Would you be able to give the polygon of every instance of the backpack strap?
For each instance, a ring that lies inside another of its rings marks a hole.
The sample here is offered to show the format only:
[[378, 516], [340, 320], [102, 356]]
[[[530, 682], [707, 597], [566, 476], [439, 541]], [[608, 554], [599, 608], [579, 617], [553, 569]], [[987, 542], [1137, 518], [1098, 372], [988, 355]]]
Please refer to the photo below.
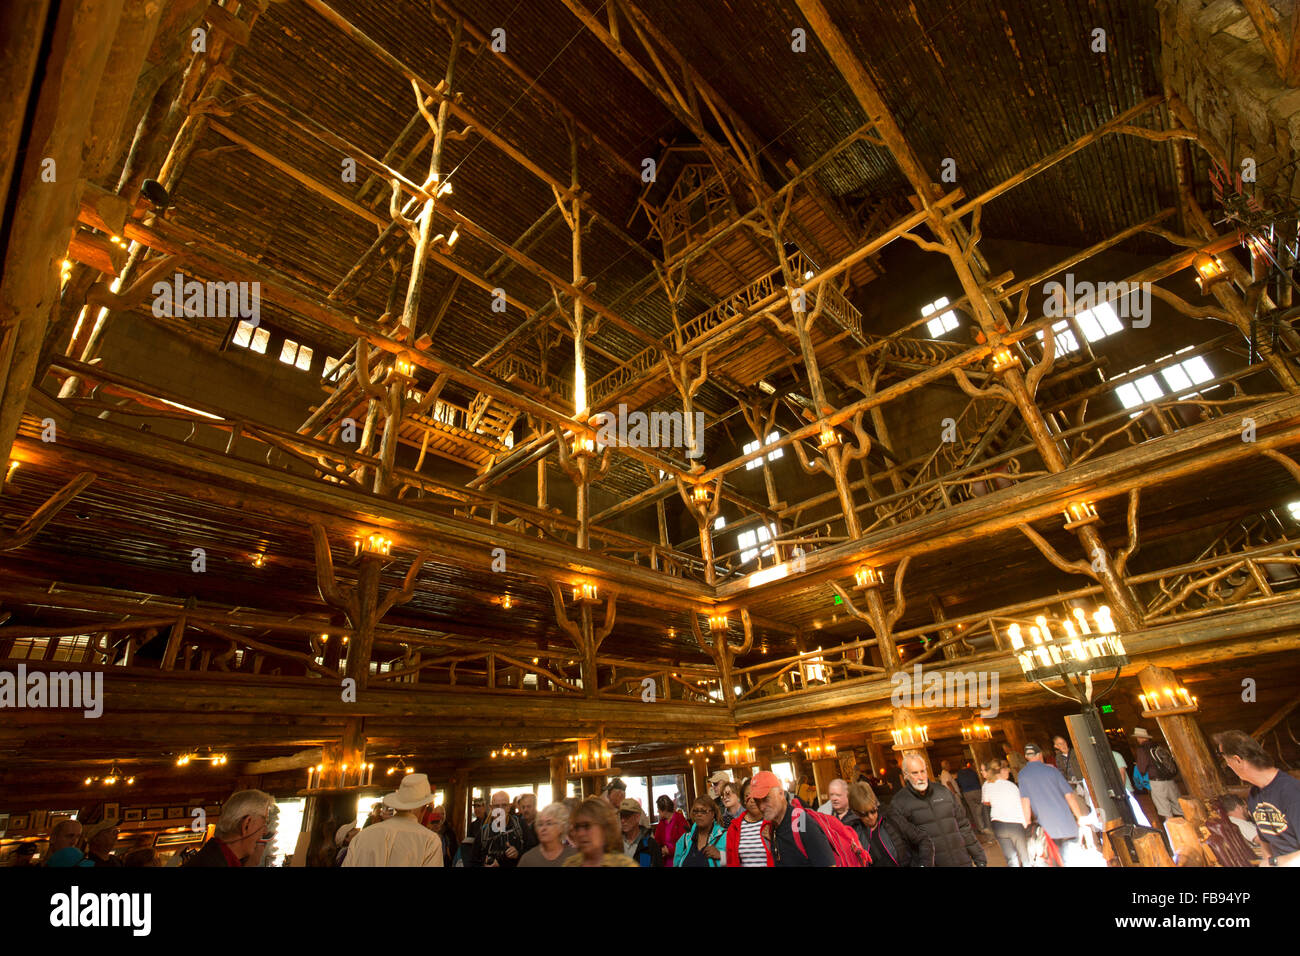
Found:
[[793, 838], [800, 853], [806, 858], [808, 857], [801, 835], [802, 829], [802, 821], [804, 810], [802, 806], [795, 800], [791, 809], [791, 826]]

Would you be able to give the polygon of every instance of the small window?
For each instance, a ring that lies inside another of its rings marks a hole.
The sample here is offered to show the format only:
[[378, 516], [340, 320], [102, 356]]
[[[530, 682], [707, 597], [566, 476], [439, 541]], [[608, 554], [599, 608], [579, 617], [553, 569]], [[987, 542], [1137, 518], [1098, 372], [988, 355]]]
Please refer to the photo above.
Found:
[[[955, 313], [951, 310], [946, 310], [929, 321], [926, 325], [930, 338], [938, 338], [957, 327], [958, 323]], [[922, 317], [926, 317], [936, 313], [949, 304], [949, 298], [941, 297], [933, 302], [923, 307], [921, 311]]]
[[725, 516], [720, 515], [715, 519], [714, 526], [714, 530], [720, 530], [725, 528], [726, 524]]
[[289, 339], [285, 339], [282, 345], [282, 349], [279, 358], [280, 363], [292, 365], [295, 361], [299, 344]]
[[1300, 500], [1287, 503], [1286, 507], [1293, 520], [1300, 521]]
[[1078, 313], [1074, 318], [1086, 338], [1091, 344], [1124, 329], [1110, 302], [1100, 304], [1094, 308]]
[[[783, 457], [783, 448], [778, 447], [767, 454], [767, 460], [772, 461]], [[778, 433], [774, 431], [767, 436], [765, 443], [767, 445], [774, 444], [778, 439]]]
[[740, 533], [737, 539], [738, 545], [742, 550], [740, 560], [742, 564], [752, 559], [761, 553], [765, 557], [774, 554], [774, 548], [766, 542], [771, 542], [774, 530], [765, 525], [760, 525], [756, 529]]
[[242, 320], [238, 323], [233, 340], [233, 344], [242, 348], [248, 348], [250, 344], [255, 327], [247, 321]]
[[[743, 447], [743, 454], [747, 455], [759, 450], [759, 442], [756, 440], [746, 443]], [[762, 456], [758, 457], [746, 462], [746, 470], [752, 470], [761, 466], [762, 462]]]
[[313, 356], [313, 349], [304, 345], [300, 345], [298, 351], [297, 359], [295, 364], [297, 369], [306, 371], [310, 370]]
[[[759, 442], [755, 440], [743, 445], [743, 454], [749, 454], [759, 449]], [[781, 458], [783, 454], [783, 448], [777, 448], [766, 454], [767, 461], [771, 461]], [[752, 470], [761, 466], [764, 457], [760, 456], [746, 463], [746, 470]], [[766, 438], [763, 444], [768, 445], [775, 443], [779, 437], [778, 432], [773, 431]]]
[[[1055, 345], [1055, 351], [1058, 356], [1079, 350], [1080, 346], [1067, 320], [1063, 320], [1053, 324], [1052, 329]], [[1040, 331], [1036, 334], [1040, 342], [1045, 341], [1044, 331]]]
[[1153, 376], [1147, 375], [1132, 382], [1121, 385], [1117, 390], [1117, 394], [1125, 408], [1133, 408], [1144, 403], [1153, 401], [1165, 394]]
[[265, 354], [268, 346], [270, 334], [267, 329], [259, 327], [253, 333], [250, 349], [258, 354]]
[[328, 379], [332, 377], [340, 364], [340, 359], [333, 356], [327, 356], [324, 363], [323, 376]]

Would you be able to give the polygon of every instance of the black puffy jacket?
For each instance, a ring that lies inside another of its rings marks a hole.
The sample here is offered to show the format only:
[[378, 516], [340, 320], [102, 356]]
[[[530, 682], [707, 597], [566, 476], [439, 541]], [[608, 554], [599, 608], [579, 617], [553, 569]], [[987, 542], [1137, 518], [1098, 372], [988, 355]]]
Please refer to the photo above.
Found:
[[[971, 828], [964, 808], [950, 790], [932, 781], [924, 792], [918, 792], [909, 783], [891, 800], [888, 813], [901, 833], [914, 844], [911, 848], [914, 854], [913, 865], [947, 867], [955, 866], [986, 865], [986, 857], [983, 849]], [[930, 838], [928, 847], [916, 841], [911, 831], [919, 831]]]

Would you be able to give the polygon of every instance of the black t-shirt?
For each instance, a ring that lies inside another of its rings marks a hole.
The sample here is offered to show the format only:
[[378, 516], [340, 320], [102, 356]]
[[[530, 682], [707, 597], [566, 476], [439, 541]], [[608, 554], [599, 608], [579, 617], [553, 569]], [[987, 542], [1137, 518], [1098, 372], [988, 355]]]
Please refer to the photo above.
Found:
[[1261, 839], [1266, 842], [1273, 855], [1283, 855], [1300, 850], [1300, 782], [1282, 770], [1278, 770], [1273, 780], [1264, 788], [1252, 787], [1247, 801], [1249, 809]]
[[780, 867], [801, 866], [831, 867], [835, 865], [835, 857], [828, 840], [818, 824], [807, 817], [807, 811], [803, 813], [801, 837], [804, 852], [800, 852], [792, 830], [792, 819], [796, 807], [790, 805], [775, 830], [773, 845], [774, 865]]

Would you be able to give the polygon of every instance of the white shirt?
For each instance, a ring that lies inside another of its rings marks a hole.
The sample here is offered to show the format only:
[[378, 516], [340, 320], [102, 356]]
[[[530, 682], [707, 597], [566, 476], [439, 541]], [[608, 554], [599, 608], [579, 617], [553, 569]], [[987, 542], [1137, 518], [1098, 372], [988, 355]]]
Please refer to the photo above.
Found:
[[362, 830], [351, 842], [342, 866], [347, 867], [378, 866], [405, 867], [442, 867], [444, 863], [441, 840], [437, 835], [409, 817], [400, 815]]
[[1018, 787], [1008, 780], [1000, 780], [984, 783], [982, 789], [982, 802], [990, 804], [990, 819], [994, 822], [1012, 823], [1024, 825], [1024, 812]]
[[1246, 820], [1236, 817], [1229, 817], [1239, 830], [1244, 838], [1253, 846], [1259, 846], [1259, 841], [1257, 827], [1252, 821]]

